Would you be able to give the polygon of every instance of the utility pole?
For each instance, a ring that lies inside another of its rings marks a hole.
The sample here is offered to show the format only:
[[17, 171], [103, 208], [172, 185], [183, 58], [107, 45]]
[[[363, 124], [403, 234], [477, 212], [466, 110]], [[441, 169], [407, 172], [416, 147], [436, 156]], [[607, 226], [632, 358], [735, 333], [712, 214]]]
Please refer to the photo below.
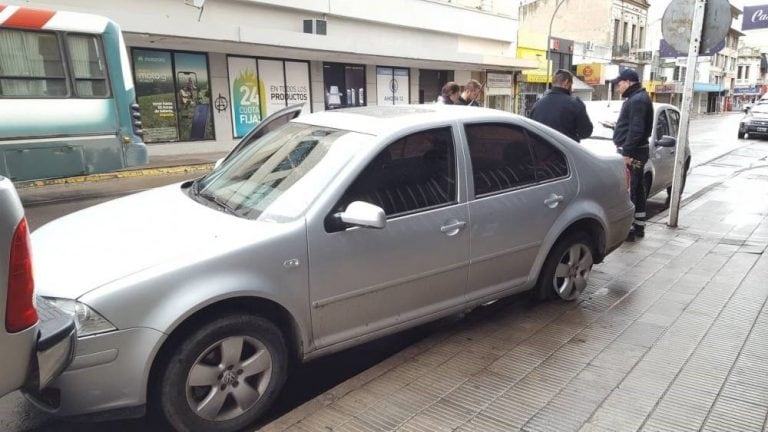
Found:
[[547, 41], [546, 53], [547, 69], [547, 79], [546, 88], [549, 89], [551, 85], [551, 77], [552, 73], [550, 69], [551, 58], [550, 58], [552, 30], [553, 23], [557, 13], [560, 7], [564, 4], [566, 0], [554, 0], [558, 2], [557, 3], [550, 20]]

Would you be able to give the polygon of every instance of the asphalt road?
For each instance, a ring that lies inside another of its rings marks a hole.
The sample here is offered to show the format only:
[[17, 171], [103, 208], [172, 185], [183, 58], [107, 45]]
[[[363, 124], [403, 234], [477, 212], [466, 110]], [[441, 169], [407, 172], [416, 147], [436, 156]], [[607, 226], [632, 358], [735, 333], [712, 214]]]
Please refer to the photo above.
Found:
[[[280, 399], [267, 420], [275, 418], [317, 395], [385, 359], [442, 326], [451, 325], [454, 321], [449, 320], [436, 323], [390, 337], [300, 366], [290, 378]], [[121, 196], [164, 185], [181, 182], [200, 174], [135, 178], [107, 181], [86, 185], [67, 185], [20, 191], [32, 230], [58, 217]], [[72, 423], [51, 417], [28, 403], [19, 393], [15, 392], [0, 399], [0, 431], [15, 432], [27, 431], [50, 432], [91, 432], [107, 430], [121, 432], [164, 430], [161, 426], [147, 419], [114, 421], [95, 423]], [[694, 168], [746, 144], [749, 140], [737, 140], [736, 133], [740, 114], [728, 114], [697, 119], [692, 122], [690, 134]], [[666, 208], [666, 194], [662, 192], [648, 202], [649, 218]], [[460, 319], [482, 319], [482, 310]]]

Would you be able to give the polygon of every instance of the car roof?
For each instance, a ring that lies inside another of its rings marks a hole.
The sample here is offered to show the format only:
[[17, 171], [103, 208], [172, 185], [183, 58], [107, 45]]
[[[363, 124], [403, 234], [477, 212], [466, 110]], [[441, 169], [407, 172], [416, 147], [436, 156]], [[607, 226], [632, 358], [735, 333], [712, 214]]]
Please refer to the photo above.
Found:
[[[611, 101], [603, 100], [595, 100], [591, 101], [583, 101], [588, 109], [589, 110], [598, 110], [601, 106], [601, 105], [607, 109], [609, 108], [614, 109], [618, 111], [623, 103], [623, 100], [609, 100]], [[656, 111], [660, 108], [670, 108], [679, 111], [679, 108], [671, 104], [654, 102], [653, 104], [654, 108], [654, 111]]]
[[435, 104], [418, 105], [368, 106], [325, 111], [300, 116], [293, 121], [302, 123], [347, 130], [374, 135], [379, 135], [416, 125], [442, 122], [447, 123], [453, 121], [484, 120], [519, 117], [513, 114], [499, 110], [468, 106], [462, 106]]

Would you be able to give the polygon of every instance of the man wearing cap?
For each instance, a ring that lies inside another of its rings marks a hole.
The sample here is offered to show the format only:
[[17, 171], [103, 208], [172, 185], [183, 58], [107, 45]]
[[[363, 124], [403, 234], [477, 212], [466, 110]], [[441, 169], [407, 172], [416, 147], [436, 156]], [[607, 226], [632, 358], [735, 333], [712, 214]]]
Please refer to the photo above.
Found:
[[614, 128], [613, 141], [624, 158], [624, 162], [630, 174], [630, 198], [635, 207], [635, 216], [633, 225], [627, 237], [627, 241], [635, 241], [635, 239], [644, 237], [644, 232], [646, 217], [646, 193], [643, 180], [644, 172], [644, 167], [649, 157], [649, 138], [652, 132], [653, 120], [653, 106], [650, 98], [645, 89], [641, 87], [638, 74], [634, 70], [625, 69], [612, 82], [617, 91], [626, 99], [622, 106], [619, 117]]

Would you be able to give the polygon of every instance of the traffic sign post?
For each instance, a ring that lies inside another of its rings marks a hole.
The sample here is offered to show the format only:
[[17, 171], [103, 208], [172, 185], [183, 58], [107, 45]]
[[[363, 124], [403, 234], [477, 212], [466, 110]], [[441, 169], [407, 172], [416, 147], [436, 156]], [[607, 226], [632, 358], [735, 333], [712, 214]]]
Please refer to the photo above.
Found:
[[693, 97], [693, 92], [698, 54], [712, 48], [724, 39], [731, 25], [730, 5], [727, 0], [673, 0], [664, 13], [662, 25], [662, 32], [666, 41], [677, 50], [683, 52], [687, 49], [688, 54], [682, 101], [680, 126], [677, 138], [669, 220], [667, 224], [671, 227], [677, 227], [683, 178], [685, 167], [685, 150], [688, 136]]

